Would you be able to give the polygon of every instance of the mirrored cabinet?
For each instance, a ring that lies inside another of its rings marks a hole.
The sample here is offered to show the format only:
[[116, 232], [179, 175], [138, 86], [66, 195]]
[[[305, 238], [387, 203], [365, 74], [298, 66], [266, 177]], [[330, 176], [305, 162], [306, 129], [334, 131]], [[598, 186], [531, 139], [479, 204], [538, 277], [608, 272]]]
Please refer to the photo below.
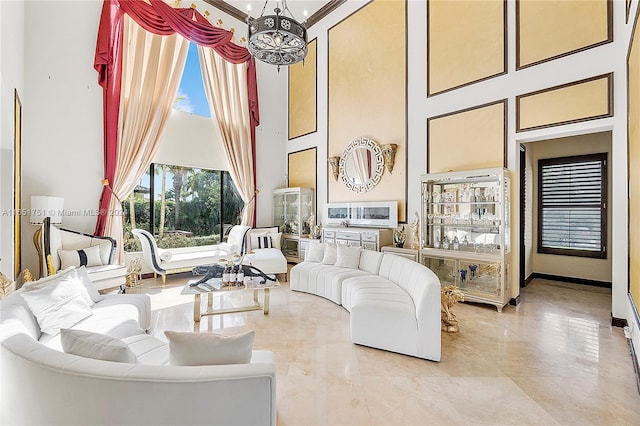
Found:
[[510, 298], [510, 179], [508, 170], [500, 168], [427, 174], [421, 176], [421, 186], [422, 204], [420, 238], [421, 242], [420, 261], [437, 274], [443, 286], [454, 284], [464, 292], [465, 300], [495, 305], [500, 313]]
[[282, 233], [281, 246], [283, 252], [288, 261], [299, 262], [301, 254], [300, 238], [309, 236], [311, 231], [309, 220], [314, 214], [315, 209], [314, 202], [313, 190], [309, 188], [292, 187], [294, 188], [283, 188], [274, 190], [273, 197], [273, 225], [278, 227]]

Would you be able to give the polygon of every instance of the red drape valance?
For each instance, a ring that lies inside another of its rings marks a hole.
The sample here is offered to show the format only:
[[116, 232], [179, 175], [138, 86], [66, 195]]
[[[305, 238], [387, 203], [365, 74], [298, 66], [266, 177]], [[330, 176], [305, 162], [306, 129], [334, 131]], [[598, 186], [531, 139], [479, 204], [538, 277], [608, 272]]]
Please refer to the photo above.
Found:
[[[247, 49], [232, 42], [232, 32], [215, 27], [203, 16], [193, 8], [173, 8], [161, 0], [149, 0], [150, 3], [138, 0], [104, 0], [98, 33], [94, 63], [94, 67], [98, 73], [98, 81], [103, 90], [104, 150], [104, 186], [99, 205], [100, 213], [97, 220], [95, 234], [103, 235], [111, 196], [110, 183], [114, 180], [117, 147], [118, 119], [120, 99], [123, 40], [123, 21], [125, 13], [144, 29], [154, 34], [167, 35], [178, 33], [190, 41], [202, 46], [213, 48], [218, 54], [231, 63], [247, 63], [247, 80], [251, 126], [252, 142], [255, 147], [255, 127], [259, 124], [258, 100], [255, 62]], [[255, 148], [253, 153], [255, 169]]]

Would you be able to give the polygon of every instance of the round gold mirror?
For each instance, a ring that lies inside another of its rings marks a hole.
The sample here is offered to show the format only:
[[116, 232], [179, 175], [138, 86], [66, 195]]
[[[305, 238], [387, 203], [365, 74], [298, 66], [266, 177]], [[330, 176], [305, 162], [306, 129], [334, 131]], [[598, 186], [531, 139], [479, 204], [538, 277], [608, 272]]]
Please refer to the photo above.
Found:
[[369, 191], [375, 187], [381, 179], [384, 168], [384, 161], [381, 149], [377, 142], [372, 139], [363, 137], [353, 140], [345, 149], [340, 158], [339, 167], [339, 173], [344, 184], [352, 191], [357, 193], [361, 193]]

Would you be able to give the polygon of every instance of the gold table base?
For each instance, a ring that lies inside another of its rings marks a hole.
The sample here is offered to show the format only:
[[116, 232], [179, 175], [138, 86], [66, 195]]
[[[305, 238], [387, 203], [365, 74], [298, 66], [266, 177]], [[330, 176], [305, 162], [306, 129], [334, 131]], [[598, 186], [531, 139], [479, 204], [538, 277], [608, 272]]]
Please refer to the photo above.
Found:
[[[232, 308], [227, 308], [213, 309], [213, 296], [214, 292], [207, 292], [207, 310], [201, 313], [201, 298], [202, 294], [194, 294], [194, 321], [199, 323], [202, 316], [213, 315], [217, 315], [229, 313], [243, 312], [257, 310], [263, 310], [265, 316], [269, 314], [270, 288], [266, 287], [264, 288], [253, 288], [253, 298], [254, 304], [252, 305], [243, 306]], [[258, 298], [258, 290], [264, 290], [264, 304], [260, 304]]]

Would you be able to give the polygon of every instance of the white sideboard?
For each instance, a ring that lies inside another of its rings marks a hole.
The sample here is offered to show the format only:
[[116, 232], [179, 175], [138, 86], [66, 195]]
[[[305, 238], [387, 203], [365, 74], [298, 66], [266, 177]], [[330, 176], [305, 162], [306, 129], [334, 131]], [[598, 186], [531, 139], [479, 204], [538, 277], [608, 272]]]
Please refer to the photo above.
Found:
[[393, 244], [393, 230], [385, 228], [328, 227], [323, 229], [322, 234], [322, 238], [323, 242], [341, 244], [351, 246], [359, 246], [369, 250], [380, 251], [382, 246]]

